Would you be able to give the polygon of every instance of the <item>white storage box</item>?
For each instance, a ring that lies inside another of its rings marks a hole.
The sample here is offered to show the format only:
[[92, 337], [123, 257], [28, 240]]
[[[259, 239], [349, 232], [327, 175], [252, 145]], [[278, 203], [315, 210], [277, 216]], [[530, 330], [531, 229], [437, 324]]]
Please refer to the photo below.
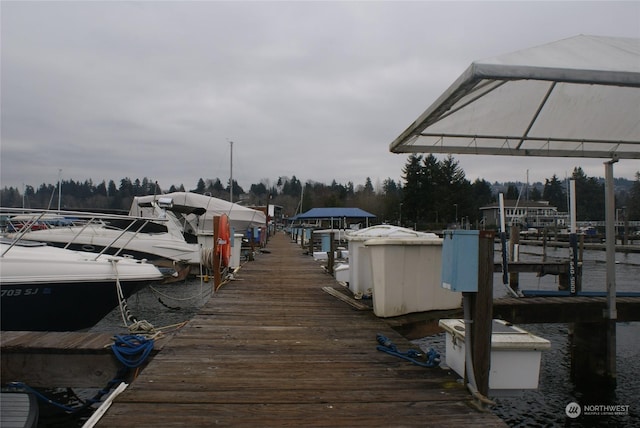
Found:
[[[501, 390], [534, 389], [538, 387], [541, 354], [542, 350], [550, 349], [550, 342], [502, 320], [493, 320], [492, 331], [489, 384], [490, 393], [499, 394]], [[446, 331], [446, 364], [463, 378], [465, 373], [465, 325], [463, 319], [441, 319], [438, 324]]]
[[240, 266], [241, 262], [241, 254], [242, 240], [245, 235], [234, 233], [233, 235], [231, 257], [230, 256], [229, 266], [232, 268], [236, 268]]
[[375, 238], [438, 238], [436, 234], [430, 233], [418, 232], [410, 229], [389, 225], [377, 225], [355, 231], [351, 231], [347, 233], [350, 269], [349, 274], [349, 288], [354, 294], [359, 292], [366, 294], [368, 289], [373, 287], [369, 249], [364, 246], [365, 241]]
[[338, 282], [342, 282], [347, 283], [349, 280], [349, 265], [347, 264], [338, 264], [334, 269], [335, 278]]
[[461, 293], [452, 292], [441, 287], [441, 261], [442, 239], [435, 237], [411, 238], [402, 239], [380, 238], [368, 240], [364, 243], [370, 254], [370, 261], [373, 283], [373, 307], [375, 315], [379, 317], [391, 317], [416, 312], [461, 308]]

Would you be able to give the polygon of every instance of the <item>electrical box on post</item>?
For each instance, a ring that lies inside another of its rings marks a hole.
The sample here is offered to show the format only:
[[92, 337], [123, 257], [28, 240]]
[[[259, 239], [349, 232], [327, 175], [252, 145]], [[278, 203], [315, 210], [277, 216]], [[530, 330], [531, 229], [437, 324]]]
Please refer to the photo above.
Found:
[[479, 244], [479, 231], [475, 230], [445, 230], [443, 238], [442, 255], [441, 282], [442, 287], [457, 292], [478, 292]]

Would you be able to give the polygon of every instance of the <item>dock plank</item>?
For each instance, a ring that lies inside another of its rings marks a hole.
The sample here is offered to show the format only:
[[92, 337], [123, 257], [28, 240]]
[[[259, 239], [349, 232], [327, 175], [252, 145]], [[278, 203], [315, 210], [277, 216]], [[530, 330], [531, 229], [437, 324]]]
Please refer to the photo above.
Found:
[[494, 414], [479, 412], [469, 404], [472, 399], [455, 374], [442, 368], [426, 369], [376, 350], [376, 333], [382, 333], [404, 350], [414, 346], [370, 311], [360, 311], [324, 291], [323, 287], [340, 286], [316, 263], [284, 235], [275, 235], [269, 245], [270, 252], [243, 266], [236, 276], [238, 280], [225, 284], [186, 326], [176, 333], [125, 392], [118, 397], [97, 426], [101, 427], [242, 426], [276, 427], [415, 426], [463, 427], [472, 426], [502, 427], [507, 425]]
[[[0, 335], [2, 339], [0, 357], [1, 378], [6, 382], [21, 381], [33, 387], [63, 387], [96, 388], [103, 387], [119, 369], [121, 365], [114, 357], [110, 347], [113, 342], [113, 334], [92, 332], [40, 332], [4, 331]], [[167, 335], [154, 341], [154, 349], [151, 355], [155, 355], [169, 339], [171, 335]]]
[[[547, 296], [543, 297], [529, 297], [519, 298], [507, 297], [494, 300], [493, 305], [493, 317], [503, 319], [517, 324], [540, 323], [598, 322], [603, 321], [607, 302], [607, 297], [583, 296], [572, 296], [552, 297]], [[616, 297], [618, 322], [629, 322], [640, 321], [640, 297]]]

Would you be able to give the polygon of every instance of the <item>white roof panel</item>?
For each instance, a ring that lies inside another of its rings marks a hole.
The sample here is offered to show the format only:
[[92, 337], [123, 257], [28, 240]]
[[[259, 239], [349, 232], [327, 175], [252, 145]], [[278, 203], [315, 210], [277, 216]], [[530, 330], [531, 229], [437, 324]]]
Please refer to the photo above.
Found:
[[474, 63], [453, 83], [451, 87], [390, 145], [390, 150], [397, 153], [412, 152], [563, 157], [619, 158], [640, 159], [640, 39], [634, 39], [586, 36], [579, 36], [557, 42]]

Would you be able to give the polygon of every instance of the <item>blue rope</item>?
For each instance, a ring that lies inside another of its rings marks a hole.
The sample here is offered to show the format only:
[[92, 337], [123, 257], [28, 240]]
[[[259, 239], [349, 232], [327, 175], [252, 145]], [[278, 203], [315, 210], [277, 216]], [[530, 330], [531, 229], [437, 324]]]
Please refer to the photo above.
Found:
[[[21, 382], [12, 382], [7, 385], [11, 388], [15, 388], [17, 390], [26, 391], [33, 394], [40, 400], [64, 411], [70, 413], [74, 413], [82, 409], [80, 408], [74, 408], [52, 400], [40, 392], [33, 388]], [[84, 408], [84, 406], [81, 407]]]
[[115, 342], [111, 347], [117, 359], [128, 368], [137, 368], [143, 364], [154, 348], [154, 340], [138, 335], [114, 335]]
[[401, 352], [393, 342], [382, 334], [377, 334], [377, 340], [379, 344], [376, 348], [378, 350], [409, 361], [418, 366], [430, 368], [437, 367], [440, 362], [440, 354], [436, 352], [432, 347], [426, 352], [426, 363], [416, 359], [425, 356], [421, 352], [411, 349], [406, 352]]

